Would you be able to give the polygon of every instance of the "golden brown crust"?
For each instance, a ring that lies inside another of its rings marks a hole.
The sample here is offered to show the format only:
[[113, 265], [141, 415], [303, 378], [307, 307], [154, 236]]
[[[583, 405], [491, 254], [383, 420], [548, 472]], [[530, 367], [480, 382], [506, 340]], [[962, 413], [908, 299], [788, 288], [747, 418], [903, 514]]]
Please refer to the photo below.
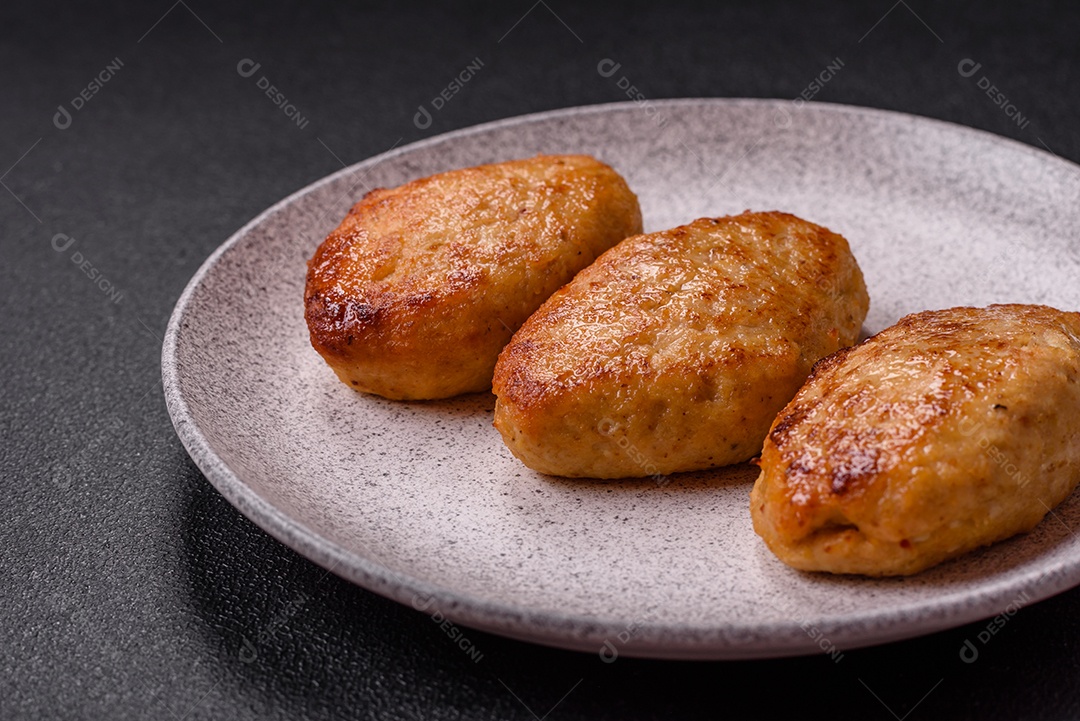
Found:
[[969, 550], [1030, 529], [1080, 481], [1080, 440], [1074, 416], [1080, 408], [1080, 315], [1032, 305], [998, 305], [985, 308], [957, 308], [913, 314], [861, 344], [820, 361], [799, 393], [777, 417], [760, 456], [761, 473], [752, 493], [751, 507], [755, 528], [781, 560], [799, 569], [875, 575], [911, 574]]
[[625, 239], [559, 290], [530, 318], [503, 351], [495, 370], [496, 424], [509, 448], [530, 468], [555, 475], [594, 477], [644, 476], [711, 467], [745, 460], [757, 454], [775, 413], [792, 397], [817, 359], [856, 340], [869, 303], [863, 278], [844, 238], [786, 213], [745, 213], [737, 216], [701, 219], [682, 227]]
[[453, 171], [417, 180], [393, 189], [377, 189], [367, 194], [320, 246], [308, 264], [304, 309], [312, 344], [343, 381], [357, 389], [399, 399], [436, 398], [489, 389], [496, 356], [514, 332], [546, 298], [607, 248], [642, 229], [637, 199], [620, 176], [608, 166], [586, 155], [544, 156]]

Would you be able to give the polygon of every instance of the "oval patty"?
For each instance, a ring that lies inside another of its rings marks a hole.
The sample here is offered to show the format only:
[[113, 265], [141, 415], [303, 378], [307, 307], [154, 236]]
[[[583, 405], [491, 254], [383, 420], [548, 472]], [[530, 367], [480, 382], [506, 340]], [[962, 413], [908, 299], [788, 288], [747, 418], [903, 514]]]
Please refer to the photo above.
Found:
[[603, 478], [645, 476], [707, 468], [746, 460], [756, 455], [776, 413], [792, 398], [817, 359], [856, 341], [869, 301], [860, 270], [843, 237], [787, 213], [746, 213], [737, 216], [701, 220], [670, 230], [628, 238], [602, 256], [549, 299], [521, 328], [500, 356], [494, 377], [495, 423], [509, 449], [530, 468], [553, 475]]
[[313, 345], [343, 382], [356, 389], [395, 399], [430, 399], [489, 389], [496, 358], [515, 330], [551, 294], [604, 251], [629, 235], [641, 232], [641, 215], [636, 197], [612, 168], [586, 155], [545, 156], [457, 170], [417, 180], [394, 189], [377, 189], [367, 194], [319, 247], [308, 264], [304, 311]]
[[975, 548], [1029, 530], [1073, 490], [1080, 476], [1080, 315], [1042, 306], [997, 305], [986, 308], [957, 308], [913, 314], [854, 348], [843, 350], [819, 362], [804, 387], [776, 420], [761, 454], [761, 473], [750, 496], [754, 527], [781, 561], [800, 569], [881, 576], [911, 574]]

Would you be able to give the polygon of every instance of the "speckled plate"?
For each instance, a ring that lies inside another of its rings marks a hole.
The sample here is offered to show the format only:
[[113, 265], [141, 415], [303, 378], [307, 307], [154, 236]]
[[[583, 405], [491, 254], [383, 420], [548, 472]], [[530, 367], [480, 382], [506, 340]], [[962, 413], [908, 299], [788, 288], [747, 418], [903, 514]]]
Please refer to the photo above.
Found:
[[358, 394], [340, 383], [310, 346], [302, 313], [305, 260], [363, 192], [448, 169], [554, 151], [592, 153], [619, 169], [640, 197], [647, 230], [663, 229], [703, 216], [782, 208], [845, 234], [864, 271], [872, 302], [864, 331], [875, 332], [912, 310], [1016, 300], [1079, 309], [1080, 167], [1010, 140], [946, 123], [882, 111], [784, 101], [705, 99], [583, 107], [506, 120], [425, 140], [351, 166], [285, 199], [242, 228], [205, 262], [176, 304], [163, 349], [164, 390], [176, 431], [195, 462], [225, 497], [267, 532], [312, 560], [361, 586], [465, 626], [592, 653], [681, 658], [744, 658], [798, 654], [885, 642], [989, 617], [1080, 584], [1080, 496], [1068, 500], [1034, 531], [908, 579], [874, 580], [801, 574], [779, 563], [752, 532], [747, 497], [755, 472], [750, 466], [676, 476], [662, 486], [651, 480], [600, 482], [560, 480], [532, 473], [512, 457], [491, 425], [493, 397], [484, 393], [444, 402], [400, 403]]

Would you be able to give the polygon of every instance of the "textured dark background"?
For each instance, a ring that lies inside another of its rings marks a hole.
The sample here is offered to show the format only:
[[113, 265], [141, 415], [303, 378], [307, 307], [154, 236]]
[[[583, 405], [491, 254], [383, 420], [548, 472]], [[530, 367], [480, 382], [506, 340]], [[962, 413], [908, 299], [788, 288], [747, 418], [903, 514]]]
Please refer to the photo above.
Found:
[[[174, 302], [203, 259], [238, 227], [276, 200], [340, 167], [402, 143], [488, 120], [559, 107], [627, 99], [596, 70], [599, 60], [612, 57], [646, 97], [718, 96], [795, 97], [835, 57], [845, 64], [816, 99], [907, 111], [990, 130], [1080, 161], [1080, 101], [1076, 96], [1080, 15], [1069, 6], [878, 0], [847, 6], [797, 2], [673, 9], [654, 3], [620, 3], [608, 10], [555, 0], [434, 8], [307, 2], [220, 6], [201, 0], [163, 0], [118, 8], [37, 1], [0, 8], [0, 281], [1, 506], [0, 548], [0, 718], [406, 718], [579, 719], [833, 716], [848, 718], [1075, 718], [1080, 716], [1080, 590], [1022, 609], [968, 665], [957, 651], [983, 624], [845, 655], [839, 663], [823, 657], [744, 663], [601, 662], [596, 655], [556, 651], [469, 631], [483, 658], [474, 664], [426, 616], [349, 585], [291, 552], [244, 519], [201, 477], [172, 432], [158, 380], [160, 340]], [[482, 70], [420, 131], [412, 117], [476, 57]], [[59, 130], [53, 116], [118, 57], [122, 68]], [[255, 86], [266, 75], [309, 121], [299, 129]], [[1020, 129], [975, 83], [988, 76], [1030, 122]], [[84, 259], [121, 294], [116, 302], [71, 258]], [[262, 64], [257, 76], [243, 79], [235, 68], [244, 57]], [[964, 79], [956, 68], [967, 57], [983, 64], [977, 76]]]

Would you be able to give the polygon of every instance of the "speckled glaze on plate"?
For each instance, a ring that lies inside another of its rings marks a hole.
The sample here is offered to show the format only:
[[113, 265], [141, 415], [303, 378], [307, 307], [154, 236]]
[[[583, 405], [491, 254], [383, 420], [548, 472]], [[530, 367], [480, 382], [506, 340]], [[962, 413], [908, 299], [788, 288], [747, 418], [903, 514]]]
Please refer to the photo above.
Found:
[[601, 654], [714, 659], [791, 655], [886, 642], [990, 617], [1017, 601], [1033, 602], [1080, 583], [1080, 498], [1075, 494], [1032, 532], [906, 579], [873, 580], [798, 573], [777, 561], [752, 531], [747, 497], [756, 472], [751, 466], [675, 476], [664, 486], [651, 480], [593, 482], [542, 477], [515, 461], [491, 425], [493, 397], [486, 393], [440, 402], [400, 403], [358, 394], [340, 383], [310, 346], [301, 308], [306, 259], [364, 191], [449, 169], [547, 152], [592, 153], [621, 171], [641, 200], [647, 231], [747, 209], [790, 211], [846, 235], [864, 272], [873, 303], [863, 331], [875, 332], [913, 310], [1012, 301], [1079, 309], [1080, 167], [1012, 141], [947, 123], [882, 111], [789, 101], [704, 99], [580, 107], [506, 120], [435, 137], [359, 163], [290, 196], [242, 228], [208, 259], [181, 295], [162, 349], [165, 395], [178, 436], [207, 478], [246, 516], [299, 553], [363, 587], [464, 625], [527, 640]]

